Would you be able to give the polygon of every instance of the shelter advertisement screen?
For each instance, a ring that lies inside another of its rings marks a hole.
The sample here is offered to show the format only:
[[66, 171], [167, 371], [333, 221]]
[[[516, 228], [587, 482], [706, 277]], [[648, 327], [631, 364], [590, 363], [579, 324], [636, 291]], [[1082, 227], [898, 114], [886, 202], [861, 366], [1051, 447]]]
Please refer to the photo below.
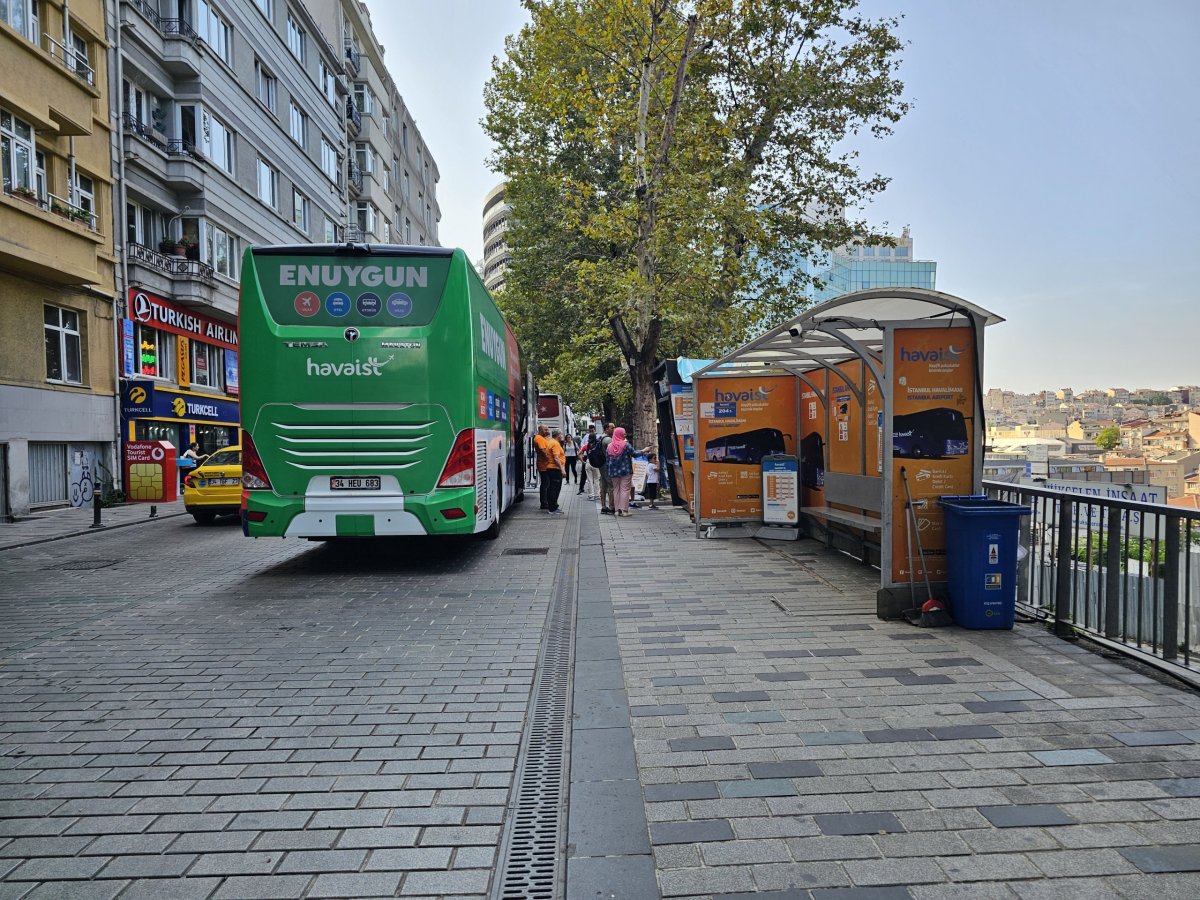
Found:
[[753, 377], [719, 378], [698, 378], [695, 383], [695, 400], [697, 407], [696, 461], [698, 466], [698, 489], [697, 516], [699, 521], [760, 521], [763, 513], [761, 474], [761, 460], [766, 455], [795, 453], [797, 380], [792, 374]]
[[[802, 505], [806, 507], [824, 506], [826, 423], [825, 399], [807, 384], [801, 383], [799, 432], [800, 436], [800, 476]], [[809, 381], [824, 394], [826, 386], [826, 370], [820, 369], [804, 373]]]
[[[909, 580], [910, 538], [914, 578], [922, 578], [917, 535], [931, 581], [945, 581], [947, 576], [943, 514], [937, 499], [943, 495], [964, 495], [972, 493], [973, 473], [976, 362], [974, 337], [969, 327], [896, 329], [893, 340], [892, 495], [892, 582], [899, 583]], [[914, 502], [911, 516], [906, 508], [905, 482]]]

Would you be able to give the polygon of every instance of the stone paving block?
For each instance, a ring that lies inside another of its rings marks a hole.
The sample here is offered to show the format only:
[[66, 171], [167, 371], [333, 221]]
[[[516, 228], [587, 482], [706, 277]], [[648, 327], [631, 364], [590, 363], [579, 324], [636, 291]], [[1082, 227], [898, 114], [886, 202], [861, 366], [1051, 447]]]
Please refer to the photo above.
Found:
[[198, 856], [189, 874], [202, 875], [241, 875], [268, 874], [273, 872], [285, 853], [278, 851], [252, 851], [243, 853], [211, 853]]
[[792, 796], [798, 793], [796, 788], [789, 779], [781, 778], [774, 779], [760, 779], [736, 781], [722, 781], [717, 783], [723, 798], [743, 798]]
[[652, 784], [643, 786], [643, 795], [646, 802], [682, 801], [687, 800], [718, 799], [721, 795], [716, 783], [709, 781], [697, 782]]
[[[144, 879], [127, 882], [111, 882], [116, 886], [126, 886], [121, 896], [125, 900], [203, 900], [210, 897], [221, 883], [221, 879], [216, 877], [188, 877], [181, 879], [168, 880], [162, 879]], [[88, 885], [97, 890], [101, 885], [93, 882]], [[90, 898], [103, 897], [103, 894], [87, 896]]]
[[993, 726], [962, 725], [958, 726], [932, 727], [928, 730], [936, 740], [969, 740], [999, 738], [1003, 737], [998, 730]]
[[1180, 844], [1176, 846], [1123, 848], [1119, 851], [1122, 856], [1142, 871], [1147, 873], [1192, 872], [1200, 872], [1200, 844]]
[[110, 857], [77, 857], [75, 858], [45, 858], [33, 859], [23, 862], [5, 876], [7, 881], [36, 881], [89, 879], [93, 877], [110, 861]]
[[781, 761], [757, 762], [749, 764], [750, 775], [754, 778], [801, 778], [818, 777], [823, 775], [821, 768], [817, 763], [807, 760], [779, 760]]
[[834, 731], [830, 732], [800, 732], [796, 736], [804, 746], [815, 746], [857, 744], [867, 743], [867, 739], [863, 736], [862, 732], [854, 731]]
[[695, 737], [693, 738], [680, 738], [669, 740], [667, 745], [672, 752], [730, 750], [735, 749], [735, 744], [731, 737]]
[[[284, 831], [269, 831], [259, 834], [248, 832], [243, 833], [255, 838], [252, 847], [257, 851], [297, 850], [310, 849], [331, 849], [341, 833], [335, 830], [315, 831], [317, 830], [295, 831], [282, 830]], [[359, 829], [346, 830], [345, 835], [358, 834]], [[353, 843], [340, 845], [351, 847], [357, 846]], [[360, 831], [371, 831], [371, 829], [364, 829]]]
[[1124, 744], [1133, 747], [1162, 746], [1195, 743], [1177, 731], [1144, 731], [1142, 732], [1113, 732], [1112, 737]]
[[365, 867], [367, 871], [385, 870], [394, 871], [445, 869], [449, 867], [451, 858], [451, 849], [447, 847], [424, 847], [420, 848], [390, 849], [374, 849]]
[[352, 874], [320, 874], [309, 889], [306, 896], [316, 898], [346, 898], [393, 897], [397, 894], [402, 876], [397, 873], [356, 873]]
[[1065, 850], [1028, 853], [1028, 859], [1050, 878], [1102, 876], [1135, 873], [1139, 870], [1113, 848], [1083, 850]]
[[717, 868], [710, 868], [667, 870], [659, 873], [659, 884], [664, 898], [693, 895], [708, 895], [738, 891], [754, 891], [755, 881], [749, 867], [733, 866], [724, 866]]
[[938, 862], [952, 881], [958, 882], [981, 881], [1012, 881], [1022, 879], [1040, 877], [1042, 873], [1024, 855], [1009, 853], [995, 853], [941, 858]]
[[1024, 701], [969, 701], [962, 704], [969, 712], [984, 714], [989, 713], [1000, 713], [1023, 712], [1029, 708]]
[[847, 835], [819, 835], [801, 837], [788, 840], [786, 845], [794, 860], [800, 862], [873, 858], [879, 858], [883, 855], [877, 844], [869, 836]]
[[722, 717], [728, 724], [765, 724], [780, 723], [785, 721], [784, 717], [779, 711], [769, 710], [769, 711], [724, 713]]
[[216, 893], [213, 900], [288, 900], [301, 897], [312, 879], [310, 875], [286, 875], [264, 876], [237, 876], [226, 879]]
[[572, 857], [567, 860], [566, 900], [591, 900], [598, 897], [649, 897], [657, 895], [658, 890], [656, 882], [654, 858], [648, 855], [637, 855], [598, 858]]
[[636, 705], [630, 707], [630, 716], [635, 717], [672, 716], [687, 715], [688, 707], [683, 704], [659, 704], [657, 705]]
[[907, 729], [889, 729], [869, 730], [862, 732], [864, 738], [870, 743], [893, 743], [931, 741], [936, 739], [928, 730], [915, 728]]
[[815, 816], [816, 824], [825, 835], [850, 835], [873, 834], [884, 832], [905, 832], [905, 828], [896, 817], [890, 813], [877, 812], [873, 813], [829, 814]]
[[733, 691], [731, 692], [715, 692], [711, 695], [714, 701], [718, 703], [755, 702], [764, 702], [769, 701], [770, 697], [768, 693], [764, 691]]
[[979, 807], [979, 812], [997, 828], [1052, 826], [1077, 824], [1076, 820], [1053, 804], [1028, 804], [1026, 805], [991, 806]]
[[177, 878], [183, 875], [197, 858], [195, 856], [183, 854], [173, 855], [141, 855], [116, 857], [99, 873], [98, 878], [136, 879], [141, 878]]
[[1063, 766], [1094, 765], [1114, 762], [1110, 757], [1096, 749], [1080, 749], [1078, 750], [1032, 751], [1029, 755], [1045, 766]]
[[699, 843], [717, 841], [734, 841], [735, 836], [729, 822], [725, 820], [694, 820], [683, 822], [663, 822], [650, 824], [650, 841], [656, 846], [664, 844]]
[[491, 870], [461, 870], [442, 872], [412, 872], [407, 874], [402, 883], [401, 896], [412, 896], [427, 895], [431, 897], [458, 894], [484, 894], [487, 890], [491, 875]]
[[[8, 899], [20, 897], [24, 900], [111, 900], [123, 892], [130, 883], [122, 880], [95, 882], [48, 881], [35, 886], [24, 884], [8, 884], [0, 883], [0, 898]], [[26, 893], [31, 886], [32, 890]]]
[[[852, 860], [845, 863], [846, 872], [855, 884], [860, 886], [883, 885], [910, 885], [943, 882], [946, 876], [935, 860], [920, 858], [896, 858], [876, 860]], [[948, 857], [949, 860], [969, 859], [971, 857]]]
[[1200, 797], [1200, 777], [1188, 778], [1165, 779], [1152, 782], [1172, 797]]
[[823, 862], [818, 861], [781, 864], [758, 864], [751, 866], [751, 872], [758, 889], [770, 897], [770, 892], [792, 890], [798, 885], [804, 885], [812, 890], [831, 887], [848, 887], [852, 884], [850, 878], [842, 864], [835, 862]]

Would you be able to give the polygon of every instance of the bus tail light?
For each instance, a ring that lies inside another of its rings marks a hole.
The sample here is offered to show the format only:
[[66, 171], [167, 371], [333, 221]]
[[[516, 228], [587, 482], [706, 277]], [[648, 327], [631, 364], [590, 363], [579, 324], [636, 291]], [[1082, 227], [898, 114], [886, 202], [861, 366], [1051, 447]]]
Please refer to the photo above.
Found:
[[250, 490], [265, 489], [271, 489], [271, 485], [249, 431], [242, 430], [242, 479], [243, 487]]
[[460, 508], [447, 508], [441, 512], [446, 520], [456, 520], [466, 518], [466, 513]]
[[438, 482], [438, 487], [469, 487], [475, 485], [475, 464], [474, 429], [468, 428], [458, 434], [455, 440]]

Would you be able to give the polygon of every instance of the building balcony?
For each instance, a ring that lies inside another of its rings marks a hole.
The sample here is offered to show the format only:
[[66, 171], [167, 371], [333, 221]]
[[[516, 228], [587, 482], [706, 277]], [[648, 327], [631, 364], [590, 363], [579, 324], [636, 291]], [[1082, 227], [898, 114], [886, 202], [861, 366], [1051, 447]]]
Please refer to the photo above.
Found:
[[161, 253], [139, 244], [131, 243], [127, 245], [126, 258], [135, 278], [162, 293], [185, 303], [210, 304], [215, 280], [214, 268], [196, 259]]
[[344, 45], [345, 57], [345, 66], [347, 74], [353, 77], [357, 77], [361, 70], [361, 53], [351, 44], [348, 43]]
[[96, 218], [86, 211], [52, 195], [41, 198], [32, 193], [0, 191], [0, 267], [53, 283], [74, 285], [99, 284], [103, 281], [97, 255], [104, 251], [105, 237], [95, 230]]
[[175, 78], [195, 78], [200, 76], [201, 52], [197, 45], [200, 38], [188, 20], [180, 18], [165, 18], [160, 15], [151, 0], [123, 0], [122, 24], [133, 37], [163, 61], [164, 66]]
[[362, 171], [355, 162], [349, 160], [347, 168], [347, 181], [349, 189], [356, 195], [361, 195], [364, 190], [364, 177]]
[[202, 153], [191, 144], [183, 140], [166, 138], [126, 112], [122, 117], [122, 129], [131, 139], [126, 146], [126, 162], [130, 165], [135, 165], [182, 193], [198, 193], [204, 189], [206, 162]]
[[92, 135], [94, 130], [93, 116], [102, 93], [95, 83], [95, 76], [86, 61], [66, 53], [58, 42], [44, 35], [45, 49], [6, 30], [0, 33], [0, 84], [5, 85], [5, 106], [17, 112], [37, 129], [54, 132], [59, 136]]
[[346, 100], [346, 118], [347, 124], [352, 132], [356, 135], [361, 131], [362, 125], [362, 119], [361, 114], [357, 107], [352, 96], [348, 96]]

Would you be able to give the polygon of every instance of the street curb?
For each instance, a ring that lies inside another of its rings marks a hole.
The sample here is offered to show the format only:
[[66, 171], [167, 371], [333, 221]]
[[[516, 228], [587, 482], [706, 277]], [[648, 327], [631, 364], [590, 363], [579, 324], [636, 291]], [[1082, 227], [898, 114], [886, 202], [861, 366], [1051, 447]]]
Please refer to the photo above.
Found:
[[85, 529], [54, 536], [30, 540], [19, 543], [0, 546], [0, 553], [10, 550], [77, 537], [101, 533], [114, 529], [134, 526], [176, 517], [189, 515], [185, 512], [164, 513], [153, 518], [147, 517], [143, 519], [109, 525], [103, 525], [99, 528], [89, 527]]

